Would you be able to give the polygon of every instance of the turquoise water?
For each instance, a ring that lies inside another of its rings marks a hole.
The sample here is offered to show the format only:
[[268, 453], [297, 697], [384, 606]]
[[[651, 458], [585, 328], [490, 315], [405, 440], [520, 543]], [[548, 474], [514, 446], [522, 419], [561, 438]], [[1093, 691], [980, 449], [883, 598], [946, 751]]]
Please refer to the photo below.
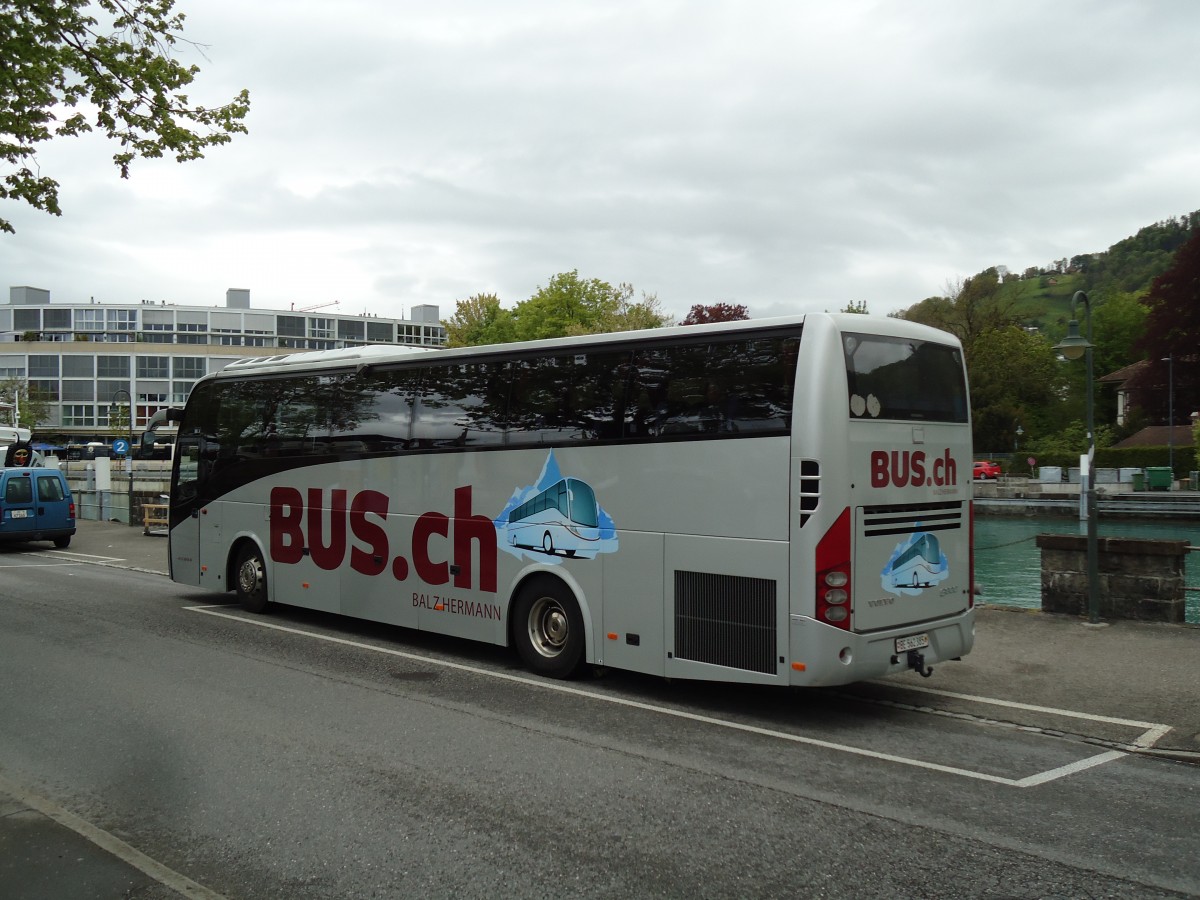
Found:
[[[1086, 523], [1070, 517], [1017, 517], [977, 514], [975, 520], [976, 580], [983, 588], [982, 600], [993, 605], [1041, 608], [1040, 554], [1035, 539], [1038, 534], [1047, 533], [1086, 535]], [[1200, 520], [1147, 520], [1105, 519], [1101, 516], [1097, 530], [1099, 536], [1109, 536], [1185, 540], [1192, 546], [1200, 546]], [[1187, 554], [1185, 576], [1187, 587], [1200, 588], [1200, 550]], [[1186, 622], [1200, 624], [1200, 592], [1188, 591]]]

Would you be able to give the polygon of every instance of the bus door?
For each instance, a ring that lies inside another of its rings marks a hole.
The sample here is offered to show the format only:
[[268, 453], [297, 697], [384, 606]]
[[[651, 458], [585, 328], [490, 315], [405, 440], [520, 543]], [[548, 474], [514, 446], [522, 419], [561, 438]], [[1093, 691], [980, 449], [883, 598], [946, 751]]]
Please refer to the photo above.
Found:
[[175, 461], [176, 473], [170, 505], [169, 555], [172, 578], [177, 582], [197, 586], [220, 588], [201, 579], [200, 529], [206, 469], [205, 460], [206, 441], [203, 435], [189, 435], [179, 438]]

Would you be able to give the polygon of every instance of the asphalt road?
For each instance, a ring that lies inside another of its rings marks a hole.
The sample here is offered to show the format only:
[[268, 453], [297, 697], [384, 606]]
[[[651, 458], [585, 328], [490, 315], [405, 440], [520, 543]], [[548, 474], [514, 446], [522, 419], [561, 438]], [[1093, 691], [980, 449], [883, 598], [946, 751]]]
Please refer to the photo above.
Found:
[[0, 801], [0, 896], [450, 897], [1153, 897], [1200, 895], [1200, 767], [1135, 751], [1161, 723], [1050, 707], [1053, 691], [1002, 700], [946, 665], [928, 682], [803, 692], [678, 683], [618, 673], [564, 684], [529, 677], [509, 652], [282, 607], [268, 616], [246, 616], [220, 596], [188, 592], [142, 565], [129, 570], [80, 551], [0, 550]]

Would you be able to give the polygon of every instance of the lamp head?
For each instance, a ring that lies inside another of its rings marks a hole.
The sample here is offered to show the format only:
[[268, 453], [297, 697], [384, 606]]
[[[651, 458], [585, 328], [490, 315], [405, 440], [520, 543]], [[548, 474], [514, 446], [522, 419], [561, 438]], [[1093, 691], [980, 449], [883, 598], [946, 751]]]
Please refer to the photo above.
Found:
[[1068, 324], [1068, 332], [1061, 342], [1052, 348], [1061, 353], [1067, 360], [1076, 360], [1082, 357], [1085, 351], [1094, 346], [1079, 334], [1079, 320], [1072, 319]]

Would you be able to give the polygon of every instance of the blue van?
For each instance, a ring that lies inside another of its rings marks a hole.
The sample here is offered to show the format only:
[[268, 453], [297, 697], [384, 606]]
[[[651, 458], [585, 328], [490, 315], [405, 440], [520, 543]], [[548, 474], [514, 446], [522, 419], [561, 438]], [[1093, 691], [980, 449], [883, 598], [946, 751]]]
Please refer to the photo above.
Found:
[[75, 505], [65, 476], [56, 468], [0, 468], [0, 542], [51, 541], [59, 548], [67, 547], [76, 531], [76, 514]]

